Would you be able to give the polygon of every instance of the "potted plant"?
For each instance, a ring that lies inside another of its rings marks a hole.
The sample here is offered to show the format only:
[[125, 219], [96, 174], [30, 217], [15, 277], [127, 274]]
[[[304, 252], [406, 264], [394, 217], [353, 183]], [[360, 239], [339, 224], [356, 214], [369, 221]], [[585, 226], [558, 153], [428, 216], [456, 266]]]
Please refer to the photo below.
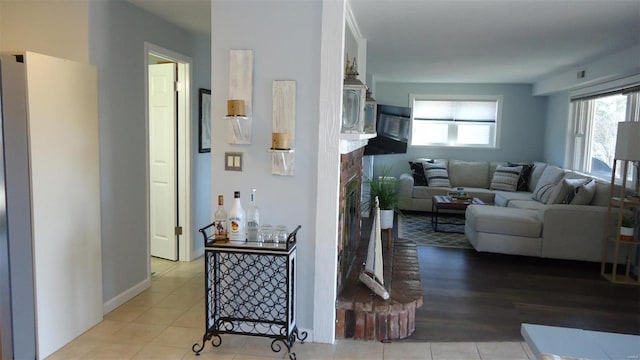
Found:
[[630, 215], [626, 214], [628, 215], [624, 215], [621, 221], [620, 230], [620, 239], [623, 240], [629, 241], [633, 240], [634, 230], [635, 224], [635, 220], [634, 216]]
[[384, 168], [380, 176], [376, 179], [370, 179], [366, 181], [370, 186], [370, 193], [371, 197], [367, 204], [367, 208], [371, 209], [374, 207], [375, 197], [378, 197], [380, 212], [380, 219], [381, 229], [386, 229], [393, 228], [393, 216], [399, 200], [399, 196], [398, 185], [395, 177], [390, 176], [390, 168]]

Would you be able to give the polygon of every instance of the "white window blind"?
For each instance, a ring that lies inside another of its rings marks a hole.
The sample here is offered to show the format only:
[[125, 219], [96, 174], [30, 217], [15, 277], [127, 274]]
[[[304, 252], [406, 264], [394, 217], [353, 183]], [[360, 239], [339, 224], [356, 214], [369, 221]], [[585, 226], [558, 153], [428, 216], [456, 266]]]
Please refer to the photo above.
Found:
[[444, 97], [440, 96], [412, 95], [412, 130], [411, 145], [424, 145], [470, 147], [497, 147], [497, 137], [501, 108], [502, 96], [450, 96]]

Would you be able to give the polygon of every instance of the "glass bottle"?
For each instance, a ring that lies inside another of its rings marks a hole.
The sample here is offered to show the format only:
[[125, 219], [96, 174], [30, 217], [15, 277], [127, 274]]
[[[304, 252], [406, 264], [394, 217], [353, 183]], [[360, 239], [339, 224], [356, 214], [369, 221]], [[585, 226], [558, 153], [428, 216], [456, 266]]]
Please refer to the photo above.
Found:
[[215, 240], [226, 240], [228, 235], [227, 234], [228, 225], [227, 223], [228, 219], [228, 215], [224, 207], [224, 202], [223, 195], [218, 195], [218, 208], [214, 214]]
[[228, 234], [229, 240], [234, 241], [246, 241], [246, 215], [244, 210], [242, 207], [240, 199], [240, 192], [235, 190], [234, 195], [234, 201], [232, 206], [229, 212], [229, 225]]
[[258, 241], [259, 225], [260, 227], [259, 210], [257, 206], [255, 200], [256, 188], [252, 188], [250, 195], [250, 205], [247, 211], [247, 240], [252, 242]]

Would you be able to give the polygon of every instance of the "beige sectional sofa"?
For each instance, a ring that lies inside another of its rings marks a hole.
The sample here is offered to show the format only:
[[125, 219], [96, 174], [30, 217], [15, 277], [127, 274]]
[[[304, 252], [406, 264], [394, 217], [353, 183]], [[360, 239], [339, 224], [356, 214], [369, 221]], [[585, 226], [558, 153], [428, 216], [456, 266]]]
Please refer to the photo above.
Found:
[[[542, 162], [534, 162], [529, 176], [519, 191], [496, 190], [501, 187], [496, 182], [496, 169], [505, 170], [507, 165], [496, 162], [445, 160], [435, 160], [436, 163], [445, 164], [451, 186], [416, 186], [414, 176], [410, 174], [401, 174], [400, 179], [400, 210], [431, 211], [433, 195], [444, 195], [460, 186], [471, 196], [480, 198], [489, 205], [471, 205], [466, 209], [465, 233], [470, 242], [477, 251], [587, 261], [601, 261], [602, 241], [607, 220], [607, 207], [610, 184]], [[427, 161], [419, 158], [418, 162]]]

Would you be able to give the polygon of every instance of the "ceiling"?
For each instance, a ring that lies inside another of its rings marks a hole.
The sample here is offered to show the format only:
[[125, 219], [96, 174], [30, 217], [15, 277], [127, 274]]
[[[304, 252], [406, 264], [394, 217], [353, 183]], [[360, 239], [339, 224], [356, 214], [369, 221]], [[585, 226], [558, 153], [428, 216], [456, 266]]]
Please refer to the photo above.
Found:
[[348, 0], [362, 37], [367, 38], [367, 73], [375, 75], [376, 81], [484, 83], [530, 83], [547, 74], [566, 69], [607, 54], [640, 43], [640, 1], [636, 0]]
[[[367, 73], [375, 75], [376, 81], [480, 83], [532, 83], [547, 75], [581, 65], [591, 60], [640, 43], [640, 0], [347, 0], [361, 36], [367, 39]], [[189, 31], [204, 34], [210, 34], [210, 0], [128, 0], [134, 4]]]

